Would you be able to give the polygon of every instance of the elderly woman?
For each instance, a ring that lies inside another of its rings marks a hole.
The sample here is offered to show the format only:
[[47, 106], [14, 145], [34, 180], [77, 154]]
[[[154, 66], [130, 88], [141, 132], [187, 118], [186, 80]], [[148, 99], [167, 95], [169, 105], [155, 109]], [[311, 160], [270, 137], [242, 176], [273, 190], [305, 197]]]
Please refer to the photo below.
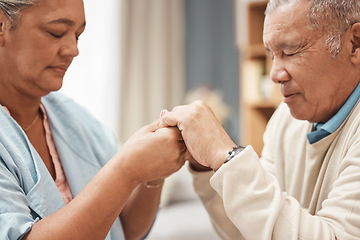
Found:
[[163, 179], [183, 166], [185, 147], [178, 130], [174, 128], [158, 129], [158, 121], [142, 128], [129, 139], [119, 151], [115, 138], [85, 110], [69, 99], [55, 92], [62, 86], [63, 77], [74, 57], [78, 55], [77, 41], [85, 27], [83, 0], [0, 0], [0, 186], [0, 239], [140, 239], [149, 231], [158, 208]]

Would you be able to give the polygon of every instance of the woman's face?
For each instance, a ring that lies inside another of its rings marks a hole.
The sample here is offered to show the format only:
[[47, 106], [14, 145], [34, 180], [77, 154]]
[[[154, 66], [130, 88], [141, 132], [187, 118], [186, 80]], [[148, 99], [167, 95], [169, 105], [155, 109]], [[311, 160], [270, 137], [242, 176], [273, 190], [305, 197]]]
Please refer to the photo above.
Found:
[[77, 46], [78, 40], [85, 27], [85, 17], [83, 4], [83, 0], [41, 0], [35, 5], [27, 8], [23, 10], [15, 28], [11, 30], [9, 24], [2, 24], [0, 47], [0, 84], [4, 85], [9, 89], [31, 96], [42, 96], [52, 91], [58, 90], [62, 85], [63, 78], [66, 71], [75, 56], [79, 54]]

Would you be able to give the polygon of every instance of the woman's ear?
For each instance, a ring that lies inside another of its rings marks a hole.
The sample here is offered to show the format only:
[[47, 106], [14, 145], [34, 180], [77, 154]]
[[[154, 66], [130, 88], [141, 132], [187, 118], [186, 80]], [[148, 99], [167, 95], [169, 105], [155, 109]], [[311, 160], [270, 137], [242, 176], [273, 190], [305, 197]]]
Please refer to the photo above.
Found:
[[360, 23], [356, 23], [352, 25], [350, 32], [351, 35], [350, 35], [352, 46], [351, 61], [355, 64], [360, 64]]
[[8, 19], [4, 13], [2, 9], [0, 9], [0, 46], [3, 46], [4, 44], [4, 37], [6, 29], [6, 25], [8, 21]]

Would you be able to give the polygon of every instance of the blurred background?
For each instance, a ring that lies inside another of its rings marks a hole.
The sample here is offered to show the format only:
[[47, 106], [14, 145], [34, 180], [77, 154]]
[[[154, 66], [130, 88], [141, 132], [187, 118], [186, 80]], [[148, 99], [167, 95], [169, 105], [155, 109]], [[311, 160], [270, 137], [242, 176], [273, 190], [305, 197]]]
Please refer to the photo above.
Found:
[[119, 141], [123, 142], [140, 127], [157, 119], [161, 110], [165, 108], [169, 110], [176, 106], [204, 95], [214, 100], [224, 101], [224, 112], [219, 114], [224, 116], [224, 123], [231, 137], [237, 142], [239, 137], [239, 68], [238, 53], [234, 39], [234, 15], [233, 0], [107, 0], [105, 4], [84, 0], [87, 23], [86, 29], [79, 41], [80, 54], [73, 62], [66, 75], [62, 91], [89, 109], [98, 119], [111, 127], [118, 136]]
[[[87, 23], [86, 28], [78, 43], [80, 54], [74, 60], [65, 77], [62, 92], [90, 110], [99, 120], [113, 129], [120, 142], [124, 142], [139, 128], [157, 119], [162, 109], [170, 110], [175, 106], [191, 102], [202, 98], [211, 106], [233, 140], [238, 143], [239, 132], [239, 53], [236, 47], [234, 19], [234, 0], [108, 0], [103, 2], [84, 0]], [[177, 173], [167, 179], [163, 189], [162, 206], [153, 228], [147, 239], [198, 239], [219, 239], [212, 228], [209, 218], [192, 188], [191, 177], [185, 166]]]
[[[80, 55], [74, 60], [65, 77], [62, 92], [90, 110], [99, 121], [103, 122], [113, 130], [120, 142], [124, 142], [139, 128], [157, 119], [162, 109], [170, 110], [175, 106], [202, 99], [208, 103], [234, 142], [243, 145], [251, 144], [259, 154], [262, 148], [262, 134], [268, 120], [278, 103], [278, 98], [273, 96], [268, 75], [272, 60], [266, 56], [262, 41], [262, 28], [267, 0], [108, 0], [104, 2], [84, 0], [87, 22], [86, 29], [79, 41]], [[167, 178], [163, 189], [161, 208], [152, 230], [146, 239], [154, 240], [219, 239], [212, 227], [208, 216], [193, 190], [191, 177], [185, 165], [180, 171]]]

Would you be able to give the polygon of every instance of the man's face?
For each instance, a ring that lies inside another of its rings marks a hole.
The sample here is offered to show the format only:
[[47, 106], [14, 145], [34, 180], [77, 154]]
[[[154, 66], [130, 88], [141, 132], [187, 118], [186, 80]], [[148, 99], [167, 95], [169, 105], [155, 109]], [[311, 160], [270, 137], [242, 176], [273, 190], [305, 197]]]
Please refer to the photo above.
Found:
[[[281, 84], [281, 91], [283, 95], [283, 101], [289, 106], [292, 116], [297, 119], [306, 120], [312, 122], [325, 122], [331, 118], [341, 107], [345, 102], [357, 84], [352, 73], [350, 58], [346, 48], [339, 56], [334, 57], [329, 52], [325, 45], [326, 37], [323, 33], [310, 27], [308, 21], [306, 14], [309, 7], [307, 1], [300, 1], [295, 3], [285, 5], [279, 7], [269, 14], [265, 19], [263, 38], [265, 47], [273, 59], [273, 65], [270, 75], [273, 82]], [[343, 42], [347, 40], [344, 37]]]

